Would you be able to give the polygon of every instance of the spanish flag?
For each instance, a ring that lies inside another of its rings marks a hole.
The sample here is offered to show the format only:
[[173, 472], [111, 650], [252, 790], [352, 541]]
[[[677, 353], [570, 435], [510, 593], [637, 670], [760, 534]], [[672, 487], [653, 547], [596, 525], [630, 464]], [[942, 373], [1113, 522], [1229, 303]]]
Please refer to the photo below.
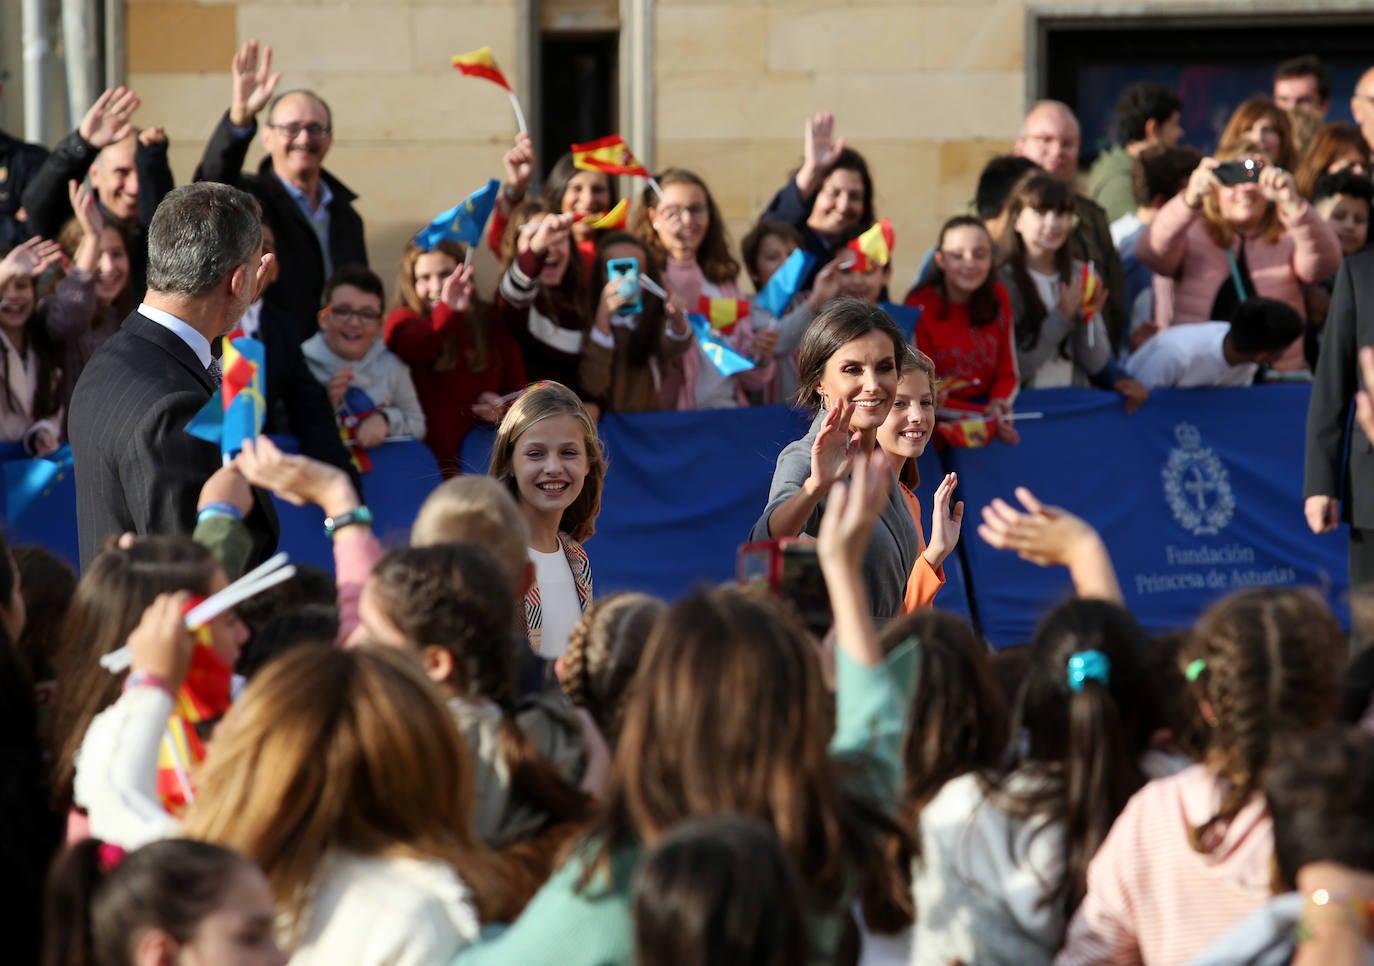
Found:
[[1105, 301], [1106, 292], [1105, 287], [1091, 265], [1085, 263], [1082, 267], [1080, 276], [1083, 286], [1083, 295], [1082, 318], [1085, 324], [1089, 323], [1094, 315], [1101, 309]]
[[575, 167], [580, 169], [598, 171], [613, 175], [628, 175], [649, 178], [652, 174], [635, 158], [618, 133], [591, 142], [571, 145]]
[[974, 418], [938, 423], [936, 427], [936, 433], [947, 445], [962, 448], [980, 448], [988, 445], [995, 433], [994, 420], [985, 418]]
[[511, 87], [496, 64], [490, 47], [482, 47], [477, 50], [452, 57], [452, 66], [465, 75], [481, 78], [493, 82], [510, 93]]
[[889, 264], [895, 243], [894, 233], [890, 220], [882, 219], [862, 234], [848, 243], [847, 247], [854, 253], [855, 261], [850, 270], [864, 272], [882, 268]]
[[[204, 759], [208, 730], [228, 711], [231, 701], [232, 668], [211, 648], [209, 626], [194, 629], [195, 642], [187, 675], [176, 695], [174, 709], [159, 747], [157, 785], [160, 798], [169, 813], [179, 816], [194, 797], [192, 774]], [[187, 609], [202, 602], [201, 598], [193, 600]]]
[[751, 304], [747, 299], [712, 298], [700, 296], [696, 312], [705, 317], [710, 323], [713, 331], [726, 335], [732, 334], [740, 319], [750, 314]]
[[576, 216], [574, 220], [586, 223], [588, 227], [598, 230], [615, 229], [622, 229], [627, 225], [629, 206], [629, 199], [621, 199], [610, 211], [598, 214]]

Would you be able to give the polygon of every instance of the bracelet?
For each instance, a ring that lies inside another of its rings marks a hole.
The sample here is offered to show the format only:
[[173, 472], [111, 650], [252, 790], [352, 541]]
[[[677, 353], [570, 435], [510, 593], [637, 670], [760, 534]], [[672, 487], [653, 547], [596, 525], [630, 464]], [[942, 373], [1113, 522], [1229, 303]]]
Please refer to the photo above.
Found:
[[231, 503], [220, 501], [216, 501], [207, 504], [199, 509], [197, 516], [197, 523], [203, 522], [204, 520], [218, 516], [226, 516], [238, 521], [243, 521], [243, 513], [237, 506]]
[[336, 517], [331, 516], [324, 519], [323, 530], [326, 536], [333, 537], [342, 528], [353, 525], [370, 525], [374, 519], [367, 505], [361, 505], [354, 509]]
[[175, 689], [162, 677], [146, 670], [133, 670], [127, 677], [122, 687], [122, 691], [126, 692], [139, 687], [152, 687], [162, 690], [170, 695], [175, 696]]
[[1324, 922], [1340, 923], [1368, 936], [1374, 923], [1374, 901], [1343, 891], [1338, 892], [1320, 888], [1313, 891], [1306, 900], [1302, 918], [1295, 929], [1299, 941], [1310, 939], [1313, 934], [1309, 920], [1319, 918]]

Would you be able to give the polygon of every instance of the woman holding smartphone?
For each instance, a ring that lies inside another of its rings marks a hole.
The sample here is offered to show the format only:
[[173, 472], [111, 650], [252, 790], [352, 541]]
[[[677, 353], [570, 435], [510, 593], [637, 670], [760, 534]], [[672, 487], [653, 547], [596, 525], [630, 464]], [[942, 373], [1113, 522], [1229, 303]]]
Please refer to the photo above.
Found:
[[[1292, 173], [1275, 165], [1258, 142], [1246, 141], [1222, 147], [1215, 158], [1204, 158], [1182, 191], [1162, 207], [1139, 240], [1136, 253], [1143, 264], [1156, 273], [1174, 280], [1173, 306], [1157, 305], [1156, 321], [1163, 325], [1231, 319], [1242, 301], [1256, 295], [1283, 301], [1305, 316], [1303, 287], [1329, 277], [1339, 266], [1342, 251], [1334, 233], [1299, 193]], [[1306, 369], [1300, 337], [1272, 367], [1278, 371]]]
[[642, 243], [631, 234], [621, 232], [608, 235], [599, 242], [592, 269], [591, 302], [586, 315], [590, 323], [582, 345], [579, 376], [584, 391], [606, 411], [623, 412], [655, 411], [662, 408], [662, 390], [665, 367], [694, 347], [684, 315], [673, 305], [656, 296], [641, 280], [647, 278], [661, 289], [661, 281]]

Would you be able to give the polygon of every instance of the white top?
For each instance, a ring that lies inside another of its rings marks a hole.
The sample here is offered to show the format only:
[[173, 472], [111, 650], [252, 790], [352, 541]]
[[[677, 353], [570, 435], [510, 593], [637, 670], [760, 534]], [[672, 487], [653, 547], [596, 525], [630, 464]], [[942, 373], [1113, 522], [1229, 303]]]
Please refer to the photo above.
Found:
[[573, 575], [565, 553], [561, 549], [545, 553], [530, 547], [529, 555], [536, 568], [536, 578], [542, 615], [539, 654], [544, 660], [552, 660], [565, 653], [570, 633], [580, 618], [581, 611]]
[[[1053, 356], [1044, 362], [1033, 374], [1032, 384], [1034, 388], [1066, 387], [1074, 384], [1074, 369], [1073, 362], [1056, 352]], [[1027, 267], [1027, 272], [1034, 284], [1037, 292], [1046, 312], [1054, 312], [1058, 306], [1062, 281], [1057, 273], [1046, 274]]]
[[[918, 832], [922, 858], [913, 867], [913, 890], [916, 912], [911, 959], [912, 966], [944, 966], [955, 959], [967, 963], [1048, 964], [1062, 942], [1066, 924], [1059, 904], [1041, 904], [1048, 883], [1055, 883], [1061, 873], [1066, 839], [1060, 826], [1035, 833], [1041, 824], [1017, 821], [988, 800], [981, 779], [972, 772], [948, 781], [922, 811]], [[1019, 774], [1012, 779], [1014, 788], [1032, 780]]]
[[1256, 363], [1228, 364], [1223, 353], [1223, 343], [1231, 327], [1230, 322], [1213, 321], [1173, 326], [1164, 329], [1152, 337], [1131, 355], [1125, 364], [1126, 372], [1149, 388], [1189, 388], [1250, 385], [1258, 368]]
[[1133, 211], [1125, 214], [1111, 223], [1110, 232], [1114, 246], [1120, 251], [1123, 240], [1127, 238], [1140, 229], [1144, 227], [1146, 223]]
[[194, 351], [204, 367], [208, 369], [212, 360], [210, 341], [201, 333], [183, 320], [163, 310], [141, 303], [136, 311], [143, 316], [174, 333]]

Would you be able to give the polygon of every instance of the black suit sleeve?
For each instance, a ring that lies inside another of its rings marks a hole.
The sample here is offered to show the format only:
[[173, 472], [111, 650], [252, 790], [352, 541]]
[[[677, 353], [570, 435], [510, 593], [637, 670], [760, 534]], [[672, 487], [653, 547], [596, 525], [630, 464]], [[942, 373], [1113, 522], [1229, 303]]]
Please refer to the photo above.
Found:
[[230, 122], [227, 110], [207, 144], [193, 177], [195, 181], [209, 181], [240, 186], [243, 165], [257, 125], [244, 137], [236, 134]]
[[139, 223], [146, 231], [160, 202], [174, 187], [174, 181], [167, 154], [168, 147], [166, 143], [146, 145], [140, 142], [135, 149], [135, 166], [139, 181]]
[[201, 488], [220, 465], [219, 447], [185, 433], [185, 426], [206, 403], [205, 393], [185, 391], [169, 393], [153, 400], [139, 415], [124, 447], [116, 455], [118, 476], [135, 531], [142, 534], [192, 533], [196, 523], [196, 509]]
[[1359, 307], [1349, 258], [1342, 263], [1335, 281], [1310, 397], [1307, 427], [1304, 496], [1344, 496], [1342, 467], [1350, 405], [1357, 387], [1357, 324]]
[[53, 150], [24, 191], [22, 201], [34, 234], [54, 240], [63, 226], [73, 216], [68, 191], [68, 181], [82, 181], [99, 151], [84, 140], [77, 131], [71, 131]]

